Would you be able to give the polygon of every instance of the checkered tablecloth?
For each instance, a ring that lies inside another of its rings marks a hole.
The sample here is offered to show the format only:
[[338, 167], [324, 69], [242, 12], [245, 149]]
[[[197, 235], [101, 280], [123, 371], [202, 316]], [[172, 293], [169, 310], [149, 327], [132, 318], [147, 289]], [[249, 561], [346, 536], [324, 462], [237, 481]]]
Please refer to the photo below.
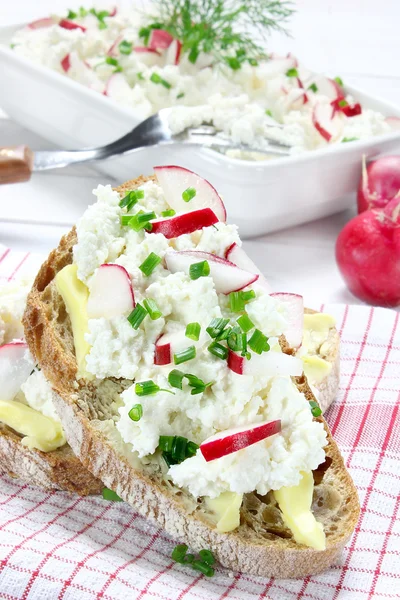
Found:
[[[400, 340], [399, 313], [384, 309], [342, 305], [314, 306], [334, 315], [342, 335], [341, 364], [342, 374], [338, 400], [328, 411], [327, 419], [358, 489], [362, 510], [356, 531], [339, 562], [323, 574], [300, 580], [263, 579], [236, 573], [217, 567], [215, 577], [209, 579], [171, 561], [170, 556], [175, 543], [168, 535], [142, 518], [128, 504], [107, 502], [98, 497], [82, 498], [59, 492], [44, 492], [4, 476], [0, 477], [0, 598], [6, 600], [63, 600], [127, 599], [196, 600], [298, 600], [302, 599], [325, 600], [362, 600], [400, 598], [400, 418]], [[14, 277], [38, 258], [0, 249], [0, 279]]]

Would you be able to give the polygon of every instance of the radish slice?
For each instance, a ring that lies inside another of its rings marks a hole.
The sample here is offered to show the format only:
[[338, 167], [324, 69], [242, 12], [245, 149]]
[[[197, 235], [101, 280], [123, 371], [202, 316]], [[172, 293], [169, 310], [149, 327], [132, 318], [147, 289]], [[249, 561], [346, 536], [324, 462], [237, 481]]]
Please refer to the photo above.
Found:
[[79, 24], [74, 22], [67, 19], [63, 19], [57, 24], [62, 28], [70, 30], [79, 29], [84, 32], [86, 31], [86, 28]]
[[111, 318], [123, 315], [133, 310], [135, 306], [135, 300], [130, 277], [125, 268], [120, 265], [112, 264], [103, 264], [98, 269], [92, 281], [90, 294], [87, 305], [87, 312], [88, 318]]
[[178, 65], [179, 63], [182, 46], [181, 41], [174, 39], [170, 45], [167, 49], [165, 53], [165, 65]]
[[147, 47], [142, 47], [138, 46], [133, 48], [133, 51], [140, 55], [140, 61], [147, 66], [150, 67], [157, 65], [161, 65], [162, 62], [160, 53], [156, 50], [151, 49]]
[[119, 44], [123, 41], [124, 38], [123, 35], [119, 35], [114, 42], [110, 47], [107, 52], [107, 55], [113, 57], [118, 56], [119, 52], [118, 48]]
[[258, 274], [259, 276], [257, 283], [261, 285], [266, 288], [269, 293], [271, 289], [267, 281], [261, 272], [258, 268], [248, 256], [245, 252], [242, 247], [238, 246], [239, 245], [235, 242], [229, 246], [225, 252], [225, 258], [240, 268], [254, 274]]
[[302, 342], [304, 317], [304, 304], [303, 297], [297, 294], [287, 293], [281, 292], [283, 293], [272, 293], [271, 296], [277, 299], [285, 305], [287, 313], [288, 326], [286, 330], [282, 332], [285, 336], [287, 341], [291, 348], [298, 348]]
[[269, 377], [282, 376], [300, 376], [303, 372], [303, 364], [300, 358], [282, 353], [273, 351], [265, 352], [260, 355], [253, 353], [250, 360], [235, 353], [231, 350], [228, 355], [228, 366], [231, 370], [240, 375], [263, 376]]
[[314, 107], [312, 115], [312, 121], [314, 126], [323, 138], [328, 142], [332, 141], [333, 142], [339, 139], [344, 128], [343, 115], [337, 112], [333, 113], [332, 107], [330, 104], [322, 103], [317, 103]]
[[124, 76], [122, 73], [114, 73], [107, 81], [105, 90], [104, 94], [109, 97], [116, 100], [120, 98], [124, 98], [131, 93], [131, 89]]
[[161, 29], [152, 29], [149, 40], [148, 47], [153, 50], [166, 50], [172, 44], [174, 37], [166, 31]]
[[70, 68], [71, 64], [70, 63], [70, 54], [68, 53], [61, 61], [61, 65], [64, 71], [64, 72], [68, 72]]
[[219, 433], [205, 440], [200, 446], [200, 451], [207, 462], [220, 458], [246, 448], [267, 438], [280, 432], [281, 430], [281, 419], [269, 422], [263, 422], [240, 428], [233, 428]]
[[117, 12], [117, 8], [115, 5], [111, 11], [110, 11], [108, 16], [111, 17], [112, 17], [116, 16]]
[[239, 268], [235, 265], [224, 259], [209, 253], [200, 251], [190, 251], [168, 252], [165, 257], [167, 268], [173, 273], [182, 271], [189, 274], [190, 265], [207, 260], [210, 267], [210, 275], [214, 282], [215, 288], [218, 293], [228, 294], [234, 291], [238, 291], [254, 283], [260, 277], [256, 274], [252, 274]]
[[13, 400], [22, 385], [27, 379], [34, 367], [35, 363], [26, 343], [22, 341], [14, 341], [0, 347], [0, 389], [1, 399], [7, 401]]
[[345, 96], [345, 92], [341, 86], [337, 82], [332, 79], [325, 77], [321, 75], [311, 77], [307, 82], [307, 87], [313, 84], [317, 86], [317, 93], [328, 97], [330, 101], [333, 101], [343, 99]]
[[385, 120], [391, 128], [393, 130], [400, 130], [400, 117], [390, 116], [385, 119]]
[[180, 235], [189, 234], [202, 228], [211, 226], [219, 221], [212, 210], [208, 208], [204, 208], [192, 212], [179, 214], [168, 218], [160, 218], [151, 221], [152, 228], [150, 233], [161, 233], [168, 239], [179, 237]]
[[53, 18], [41, 18], [43, 19], [39, 19], [32, 22], [27, 25], [28, 28], [33, 30], [38, 29], [49, 27], [57, 23]]
[[[161, 186], [168, 204], [177, 212], [188, 212], [204, 208], [209, 208], [213, 211], [220, 221], [226, 222], [226, 210], [223, 202], [216, 190], [209, 182], [190, 170], [177, 166], [171, 165], [169, 166], [158, 166], [154, 168], [158, 181]], [[195, 188], [196, 194], [189, 202], [185, 202], [182, 197], [182, 193], [189, 188]]]
[[155, 346], [154, 365], [164, 365], [169, 364], [172, 362], [174, 354], [183, 350], [197, 343], [187, 337], [184, 330], [161, 335], [156, 342]]

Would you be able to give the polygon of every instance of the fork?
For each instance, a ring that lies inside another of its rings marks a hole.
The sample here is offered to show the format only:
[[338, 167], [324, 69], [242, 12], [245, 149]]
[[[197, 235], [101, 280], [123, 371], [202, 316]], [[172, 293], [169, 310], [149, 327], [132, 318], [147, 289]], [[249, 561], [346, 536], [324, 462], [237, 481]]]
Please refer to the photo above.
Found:
[[[178, 134], [173, 134], [168, 122], [170, 114], [172, 109], [167, 108], [162, 110], [143, 121], [127, 134], [115, 141], [101, 147], [76, 150], [33, 151], [27, 146], [0, 148], [0, 184], [28, 181], [33, 172], [65, 167], [74, 164], [100, 160], [137, 151], [146, 147], [182, 144], [186, 146], [201, 146], [224, 152], [229, 149], [238, 149], [248, 151], [258, 152], [269, 155], [286, 156], [290, 154], [288, 146], [274, 141], [265, 147], [251, 146], [237, 143], [222, 135], [211, 125], [203, 124], [195, 128], [188, 128]], [[276, 123], [276, 127], [281, 127], [280, 123]]]

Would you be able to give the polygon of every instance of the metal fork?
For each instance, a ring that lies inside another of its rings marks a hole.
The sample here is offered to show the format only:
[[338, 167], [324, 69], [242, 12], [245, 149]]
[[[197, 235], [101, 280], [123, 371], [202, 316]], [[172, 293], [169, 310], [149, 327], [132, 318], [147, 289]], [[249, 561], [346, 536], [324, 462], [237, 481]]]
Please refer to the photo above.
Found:
[[[164, 146], [180, 144], [187, 146], [201, 146], [221, 151], [236, 149], [263, 153], [268, 155], [289, 156], [289, 146], [272, 141], [267, 147], [250, 146], [236, 143], [218, 132], [214, 126], [204, 124], [196, 128], [188, 128], [178, 134], [173, 134], [169, 125], [169, 117], [172, 109], [167, 108], [162, 110], [143, 121], [126, 135], [111, 143], [101, 147], [76, 150], [63, 150], [41, 151], [34, 152], [25, 146], [10, 148], [0, 148], [0, 184], [27, 181], [33, 172], [64, 167], [69, 165], [106, 159], [115, 156], [134, 152], [146, 147], [160, 145]], [[275, 127], [281, 127], [277, 122]]]

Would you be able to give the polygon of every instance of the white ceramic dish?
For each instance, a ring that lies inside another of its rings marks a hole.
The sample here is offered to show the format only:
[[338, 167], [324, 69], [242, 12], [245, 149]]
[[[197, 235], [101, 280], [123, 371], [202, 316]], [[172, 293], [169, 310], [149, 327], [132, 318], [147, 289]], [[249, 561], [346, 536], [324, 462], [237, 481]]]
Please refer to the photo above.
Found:
[[[99, 166], [100, 170], [122, 181], [151, 172], [154, 165], [179, 164], [197, 172], [207, 179], [220, 191], [226, 204], [230, 221], [239, 224], [241, 236], [247, 238], [312, 220], [341, 211], [351, 205], [354, 200], [349, 194], [355, 189], [359, 177], [362, 154], [370, 157], [400, 149], [400, 130], [365, 140], [341, 144], [301, 155], [275, 159], [264, 162], [250, 162], [231, 159], [205, 149], [189, 150], [183, 147], [163, 149], [155, 147], [138, 151], [133, 154], [104, 162]], [[122, 107], [105, 97], [59, 74], [18, 57], [9, 47], [11, 37], [22, 25], [0, 28], [0, 68], [2, 83], [0, 105], [11, 118], [62, 148], [79, 148], [107, 143], [130, 131], [140, 120], [133, 110]], [[363, 105], [388, 115], [400, 117], [400, 108], [354, 88], [345, 87]]]

